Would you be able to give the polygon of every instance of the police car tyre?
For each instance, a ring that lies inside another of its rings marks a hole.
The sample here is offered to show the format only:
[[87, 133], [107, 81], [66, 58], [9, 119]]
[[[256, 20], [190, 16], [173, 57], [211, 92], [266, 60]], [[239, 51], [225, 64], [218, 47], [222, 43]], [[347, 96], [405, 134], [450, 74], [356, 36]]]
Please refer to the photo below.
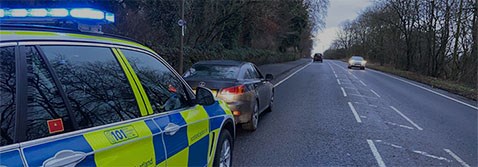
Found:
[[232, 164], [233, 144], [233, 140], [231, 134], [228, 130], [223, 129], [220, 133], [220, 136], [217, 144], [213, 165], [215, 167], [230, 167]]
[[251, 118], [248, 123], [242, 124], [242, 128], [246, 130], [253, 131], [255, 131], [257, 129], [259, 120], [259, 111], [257, 101], [254, 106], [253, 111], [251, 115]]

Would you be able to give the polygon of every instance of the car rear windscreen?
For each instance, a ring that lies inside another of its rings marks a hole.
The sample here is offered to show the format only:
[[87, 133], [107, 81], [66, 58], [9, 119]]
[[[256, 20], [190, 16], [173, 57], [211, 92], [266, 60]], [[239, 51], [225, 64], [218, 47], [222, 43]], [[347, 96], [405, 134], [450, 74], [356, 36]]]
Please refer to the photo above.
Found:
[[238, 75], [240, 68], [237, 66], [225, 65], [221, 65], [201, 64], [196, 64], [185, 73], [184, 78], [205, 78], [226, 79], [236, 79]]

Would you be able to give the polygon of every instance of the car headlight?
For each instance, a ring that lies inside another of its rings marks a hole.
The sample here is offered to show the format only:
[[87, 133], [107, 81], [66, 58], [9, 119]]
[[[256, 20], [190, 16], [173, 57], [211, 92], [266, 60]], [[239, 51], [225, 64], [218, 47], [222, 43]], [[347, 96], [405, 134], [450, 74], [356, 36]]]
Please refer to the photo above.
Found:
[[353, 60], [349, 60], [349, 64], [353, 64], [355, 62]]
[[364, 65], [368, 62], [366, 61], [362, 61], [361, 64]]

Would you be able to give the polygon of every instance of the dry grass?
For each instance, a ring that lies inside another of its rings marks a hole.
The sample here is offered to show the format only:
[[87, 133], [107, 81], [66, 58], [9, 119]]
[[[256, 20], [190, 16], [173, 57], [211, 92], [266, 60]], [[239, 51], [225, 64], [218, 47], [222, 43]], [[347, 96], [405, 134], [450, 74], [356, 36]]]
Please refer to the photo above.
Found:
[[413, 72], [396, 69], [392, 67], [376, 65], [377, 64], [367, 64], [367, 67], [370, 68], [400, 76], [405, 78], [426, 84], [432, 86], [430, 87], [435, 87], [454, 93], [471, 99], [476, 100], [478, 99], [478, 89], [475, 87], [471, 87], [467, 86], [464, 84], [455, 82], [432, 77], [418, 74]]

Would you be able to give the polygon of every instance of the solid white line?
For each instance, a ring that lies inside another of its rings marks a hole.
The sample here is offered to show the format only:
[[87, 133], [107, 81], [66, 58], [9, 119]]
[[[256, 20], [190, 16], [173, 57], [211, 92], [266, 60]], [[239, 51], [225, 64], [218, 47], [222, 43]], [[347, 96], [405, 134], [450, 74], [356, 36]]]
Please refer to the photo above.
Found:
[[347, 95], [343, 87], [341, 87], [342, 93], [343, 91], [343, 96], [346, 97], [347, 97]]
[[440, 93], [427, 88], [411, 82], [396, 77], [382, 72], [380, 72], [373, 70], [368, 70], [371, 71], [384, 75], [398, 80], [404, 82], [422, 89], [435, 94], [443, 97], [456, 102], [472, 108], [478, 111], [478, 107], [469, 104], [456, 99]]
[[367, 138], [367, 141], [374, 156], [379, 166], [380, 167], [385, 167], [385, 163], [383, 162], [382, 158], [374, 144], [372, 140], [368, 140]]
[[419, 126], [406, 116], [394, 107], [392, 106], [390, 106], [391, 108], [404, 118], [410, 123], [414, 126], [419, 130], [424, 130]]
[[361, 123], [362, 122], [359, 116], [351, 102], [348, 102], [348, 104], [353, 113], [355, 118], [358, 123]]
[[364, 86], [368, 86], [361, 80], [358, 81]]
[[339, 79], [337, 79], [338, 84], [341, 85], [341, 83]]
[[374, 90], [370, 89], [372, 93], [376, 95], [376, 96], [380, 98], [381, 96], [377, 94]]
[[274, 87], [276, 87], [291, 77], [300, 71], [309, 66], [312, 62], [309, 63], [303, 67], [299, 69], [290, 75], [274, 85]]
[[445, 151], [449, 154], [463, 166], [466, 167], [471, 167], [459, 157], [454, 153], [450, 150], [448, 149], [444, 149], [444, 151]]

